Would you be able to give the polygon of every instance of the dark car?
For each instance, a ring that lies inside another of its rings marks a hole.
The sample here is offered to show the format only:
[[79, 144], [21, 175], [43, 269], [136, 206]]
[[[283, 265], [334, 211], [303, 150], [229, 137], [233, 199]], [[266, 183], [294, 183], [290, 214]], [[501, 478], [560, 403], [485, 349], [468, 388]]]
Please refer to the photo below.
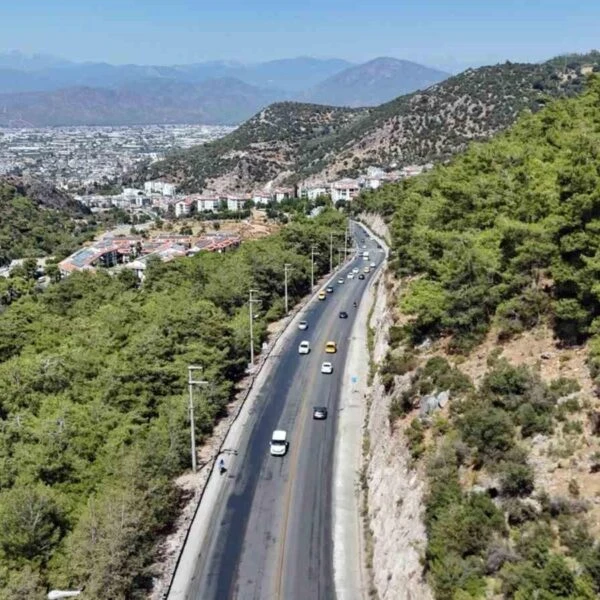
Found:
[[348, 318], [348, 313], [344, 311], [340, 311], [342, 312], [339, 312], [339, 318], [344, 319]]
[[320, 420], [325, 420], [327, 417], [328, 412], [326, 407], [314, 407], [313, 410], [313, 419]]
[[326, 292], [331, 293], [333, 293], [334, 292], [334, 288], [330, 286], [329, 286], [326, 288]]
[[358, 275], [358, 279], [363, 280], [365, 279], [364, 273], [363, 275], [362, 273]]

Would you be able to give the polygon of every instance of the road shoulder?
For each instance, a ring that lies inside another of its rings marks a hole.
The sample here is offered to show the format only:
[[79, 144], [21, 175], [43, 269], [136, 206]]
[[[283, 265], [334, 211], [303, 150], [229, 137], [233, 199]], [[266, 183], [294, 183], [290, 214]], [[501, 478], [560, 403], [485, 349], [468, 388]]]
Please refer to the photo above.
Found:
[[334, 462], [333, 503], [333, 559], [336, 596], [338, 600], [355, 600], [368, 597], [368, 580], [364, 550], [363, 526], [360, 509], [361, 498], [360, 487], [360, 476], [363, 459], [363, 445], [369, 370], [370, 366], [368, 342], [368, 324], [371, 308], [374, 303], [378, 280], [383, 274], [387, 257], [387, 245], [364, 225], [360, 224], [386, 251], [383, 263], [378, 269], [359, 305], [357, 316], [353, 325], [340, 393]]

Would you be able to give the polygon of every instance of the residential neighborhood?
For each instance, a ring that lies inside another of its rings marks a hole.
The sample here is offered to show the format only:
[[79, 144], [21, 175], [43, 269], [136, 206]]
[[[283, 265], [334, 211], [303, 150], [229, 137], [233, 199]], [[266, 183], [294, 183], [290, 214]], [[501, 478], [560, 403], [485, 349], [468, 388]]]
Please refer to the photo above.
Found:
[[152, 258], [167, 262], [176, 258], [193, 255], [203, 251], [221, 253], [239, 246], [241, 242], [240, 236], [232, 232], [223, 231], [196, 235], [186, 235], [171, 233], [161, 233], [148, 237], [136, 234], [118, 235], [107, 233], [91, 244], [80, 249], [59, 263], [59, 269], [61, 276], [65, 277], [77, 271], [93, 271], [99, 268], [114, 269], [131, 269], [142, 281], [148, 263]]
[[289, 199], [298, 198], [313, 201], [320, 197], [328, 197], [334, 204], [350, 202], [364, 190], [374, 190], [383, 185], [413, 176], [431, 168], [430, 164], [408, 166], [397, 170], [389, 171], [375, 167], [369, 167], [365, 173], [357, 178], [344, 178], [332, 181], [318, 180], [310, 180], [304, 181], [295, 186], [275, 186], [268, 184], [247, 193], [224, 194], [205, 189], [202, 193], [184, 194], [180, 193], [176, 183], [160, 180], [145, 181], [142, 188], [124, 188], [120, 193], [113, 195], [90, 194], [76, 196], [77, 199], [90, 208], [93, 212], [106, 210], [116, 207], [149, 217], [163, 216], [178, 218], [184, 218], [205, 213], [238, 213], [256, 207], [277, 204]]

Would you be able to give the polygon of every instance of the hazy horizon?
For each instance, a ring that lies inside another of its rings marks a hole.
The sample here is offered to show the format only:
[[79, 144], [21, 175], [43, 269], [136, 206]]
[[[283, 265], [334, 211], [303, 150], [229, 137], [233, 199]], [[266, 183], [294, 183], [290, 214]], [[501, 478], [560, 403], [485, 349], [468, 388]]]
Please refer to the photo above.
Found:
[[59, 3], [46, 0], [22, 0], [3, 9], [3, 48], [16, 48], [24, 52], [55, 55], [77, 62], [105, 62], [111, 64], [169, 65], [244, 58], [244, 62], [264, 62], [284, 56], [341, 57], [352, 62], [363, 62], [373, 57], [390, 56], [452, 71], [471, 66], [504, 62], [537, 62], [563, 53], [584, 52], [598, 45], [597, 24], [600, 20], [600, 5], [581, 5], [550, 0], [541, 4], [506, 0], [475, 4], [469, 0], [422, 0], [418, 3], [400, 5], [389, 0], [374, 0], [367, 5], [348, 6], [344, 0], [305, 0], [282, 5], [274, 0], [231, 0], [226, 4], [200, 3], [189, 0], [156, 1], [106, 0], [101, 4], [91, 0], [64, 0]]

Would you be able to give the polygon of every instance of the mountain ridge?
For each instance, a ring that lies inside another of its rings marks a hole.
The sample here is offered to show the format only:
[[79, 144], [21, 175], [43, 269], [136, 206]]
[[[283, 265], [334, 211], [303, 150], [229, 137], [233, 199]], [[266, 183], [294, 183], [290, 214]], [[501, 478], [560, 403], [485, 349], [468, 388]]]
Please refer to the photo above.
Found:
[[323, 81], [309, 91], [306, 96], [306, 100], [319, 104], [340, 105], [354, 107], [375, 106], [401, 95], [412, 92], [418, 89], [424, 89], [451, 76], [448, 73], [409, 61], [386, 57], [379, 57], [362, 64], [349, 67]]
[[[297, 110], [310, 119], [310, 104], [271, 105], [239, 128], [221, 140], [179, 153], [136, 174], [137, 178], [160, 176], [175, 180], [185, 189], [196, 192], [200, 187], [249, 191], [268, 182], [291, 183], [304, 179], [333, 179], [345, 176], [356, 176], [370, 165], [391, 168], [446, 159], [467, 146], [470, 141], [485, 139], [511, 125], [523, 110], [537, 111], [551, 98], [574, 95], [583, 89], [585, 73], [600, 68], [600, 54], [593, 52], [572, 58], [567, 65], [557, 66], [556, 58], [541, 64], [510, 63], [468, 70], [422, 91], [402, 96], [375, 108], [363, 109], [347, 109], [351, 115], [332, 130], [308, 129], [314, 134], [295, 139], [290, 138], [294, 130], [274, 130], [268, 141], [256, 132], [260, 123], [275, 113], [279, 121], [285, 121], [284, 110], [297, 129], [303, 127]], [[285, 148], [285, 155], [278, 165], [277, 154]], [[244, 168], [235, 163], [235, 156], [243, 158]], [[236, 147], [236, 155], [230, 155], [231, 147]]]
[[[337, 105], [345, 105], [347, 96], [353, 105], [364, 104], [359, 90], [371, 90], [364, 103], [373, 104], [373, 92], [377, 91], [377, 101], [396, 97], [398, 89], [425, 87], [431, 82], [424, 76], [431, 71], [426, 67], [389, 58], [384, 69], [380, 58], [361, 67], [340, 59], [317, 59], [309, 57], [282, 59], [247, 65], [229, 61], [214, 61], [184, 65], [112, 65], [105, 63], [50, 63], [46, 69], [15, 70], [14, 65], [26, 60], [19, 57], [17, 61], [3, 60], [0, 54], [0, 104], [5, 112], [0, 118], [0, 127], [16, 123], [22, 126], [89, 125], [129, 125], [159, 123], [239, 124], [265, 106], [276, 101], [296, 100], [313, 102], [307, 89], [320, 89], [317, 84], [330, 81], [338, 72], [350, 78], [343, 94], [330, 100]], [[390, 62], [412, 66], [409, 70], [391, 69]], [[374, 72], [373, 62], [380, 65], [378, 73]], [[82, 97], [83, 88], [87, 89], [87, 98]], [[157, 93], [161, 93], [161, 99], [154, 98]], [[365, 74], [371, 70], [368, 81]], [[332, 86], [338, 86], [334, 78]]]

